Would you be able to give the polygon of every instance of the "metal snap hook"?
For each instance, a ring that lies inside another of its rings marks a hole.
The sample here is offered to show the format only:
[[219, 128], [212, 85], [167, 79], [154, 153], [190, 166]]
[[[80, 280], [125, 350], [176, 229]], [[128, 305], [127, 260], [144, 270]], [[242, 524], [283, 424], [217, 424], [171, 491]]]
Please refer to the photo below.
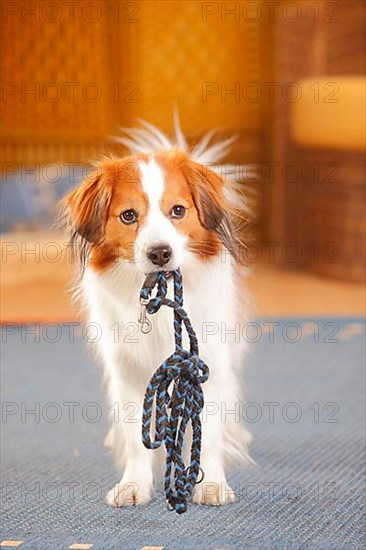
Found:
[[146, 305], [148, 304], [149, 300], [142, 298], [140, 298], [141, 309], [139, 319], [138, 317], [138, 322], [141, 324], [140, 329], [143, 334], [147, 334], [151, 332], [152, 328], [152, 324], [148, 318], [147, 316], [146, 309]]
[[196, 485], [202, 483], [204, 479], [205, 475], [205, 474], [202, 468], [200, 467], [202, 466], [199, 466], [199, 470], [201, 473], [201, 478], [195, 482]]

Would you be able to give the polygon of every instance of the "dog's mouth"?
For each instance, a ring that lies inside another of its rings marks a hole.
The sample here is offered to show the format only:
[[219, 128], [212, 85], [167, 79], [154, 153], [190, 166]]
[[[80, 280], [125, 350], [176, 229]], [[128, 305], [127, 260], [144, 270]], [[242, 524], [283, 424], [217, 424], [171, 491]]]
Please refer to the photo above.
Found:
[[[153, 290], [157, 283], [159, 278], [159, 273], [158, 271], [155, 271], [151, 272], [145, 273], [145, 279], [143, 284], [143, 288], [148, 291], [149, 295], [151, 295], [152, 290]], [[173, 272], [171, 271], [163, 271], [164, 274], [168, 281], [173, 275]], [[140, 303], [144, 304], [144, 301]]]
[[145, 277], [150, 276], [153, 278], [156, 277], [159, 272], [162, 272], [168, 280], [172, 278], [173, 276], [173, 270], [168, 271], [160, 269], [156, 269], [156, 270], [145, 272]]

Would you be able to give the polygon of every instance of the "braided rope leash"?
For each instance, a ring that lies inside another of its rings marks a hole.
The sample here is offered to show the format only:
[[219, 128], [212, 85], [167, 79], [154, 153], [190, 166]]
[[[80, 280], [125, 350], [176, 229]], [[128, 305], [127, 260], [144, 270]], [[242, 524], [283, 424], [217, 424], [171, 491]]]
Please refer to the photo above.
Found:
[[[173, 308], [174, 318], [175, 351], [161, 365], [152, 377], [147, 387], [144, 398], [142, 422], [142, 442], [148, 449], [156, 449], [164, 443], [166, 448], [166, 468], [164, 480], [164, 488], [169, 510], [175, 510], [179, 515], [187, 510], [187, 503], [192, 494], [195, 485], [203, 481], [204, 474], [200, 466], [201, 440], [201, 420], [199, 416], [204, 404], [204, 399], [201, 385], [208, 379], [209, 371], [207, 366], [199, 357], [197, 336], [183, 307], [183, 287], [180, 269], [173, 271], [174, 283], [174, 300], [167, 299], [168, 277], [164, 272], [151, 273], [147, 276], [140, 292], [141, 314], [139, 319], [142, 333], [148, 333], [153, 328], [145, 313], [156, 314], [163, 305]], [[192, 440], [190, 452], [190, 464], [186, 468], [182, 455], [183, 440], [189, 421], [192, 427]], [[184, 350], [182, 344], [182, 330], [183, 324], [187, 332], [190, 344], [190, 351]], [[150, 434], [154, 404], [155, 406], [155, 428], [154, 441]], [[155, 297], [150, 298], [155, 286], [157, 289]], [[173, 381], [173, 388], [170, 394], [169, 387]], [[200, 470], [203, 476], [197, 481]]]

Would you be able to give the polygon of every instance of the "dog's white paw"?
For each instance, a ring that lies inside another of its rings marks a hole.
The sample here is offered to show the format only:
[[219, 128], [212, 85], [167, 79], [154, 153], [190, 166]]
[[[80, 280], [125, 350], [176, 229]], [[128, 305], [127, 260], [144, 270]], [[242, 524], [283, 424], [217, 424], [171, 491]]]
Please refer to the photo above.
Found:
[[115, 485], [113, 489], [108, 492], [106, 498], [106, 503], [111, 506], [118, 507], [127, 506], [131, 506], [147, 504], [151, 499], [151, 490], [145, 490], [138, 484], [134, 482], [127, 482], [121, 481]]
[[113, 449], [114, 445], [114, 430], [112, 426], [108, 432], [106, 437], [104, 441], [104, 445], [106, 448]]
[[200, 504], [218, 506], [227, 504], [232, 503], [236, 501], [236, 497], [234, 492], [231, 488], [225, 481], [221, 482], [212, 482], [204, 481], [197, 485], [196, 486], [193, 495], [193, 503]]

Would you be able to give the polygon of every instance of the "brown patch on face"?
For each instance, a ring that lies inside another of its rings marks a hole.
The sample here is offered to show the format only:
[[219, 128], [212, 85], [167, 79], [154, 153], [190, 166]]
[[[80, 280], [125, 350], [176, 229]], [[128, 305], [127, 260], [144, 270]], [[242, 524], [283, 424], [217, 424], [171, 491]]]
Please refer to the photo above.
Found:
[[[118, 169], [114, 176], [115, 182], [113, 196], [110, 204], [109, 213], [105, 227], [105, 237], [102, 247], [97, 250], [98, 254], [94, 254], [91, 259], [92, 266], [96, 269], [102, 269], [119, 259], [127, 261], [133, 261], [135, 253], [135, 243], [138, 230], [145, 218], [148, 210], [148, 200], [146, 194], [143, 192], [140, 181], [140, 174], [137, 163], [143, 159], [135, 157], [127, 163], [123, 161], [118, 163]], [[130, 224], [126, 224], [121, 221], [120, 214], [127, 210], [133, 210], [138, 214], [138, 218], [136, 222]]]
[[[91, 267], [96, 270], [101, 270], [107, 268], [118, 259], [129, 261], [134, 260], [135, 241], [139, 226], [143, 223], [148, 209], [148, 201], [146, 195], [141, 188], [138, 162], [147, 160], [147, 155], [136, 155], [119, 160], [106, 161], [99, 164], [97, 173], [88, 176], [80, 186], [66, 197], [65, 202], [73, 230], [72, 241], [81, 245], [83, 264], [87, 255]], [[122, 211], [133, 209], [138, 213], [138, 221], [129, 225], [122, 223], [120, 217]]]
[[[185, 164], [190, 162], [185, 154], [175, 151], [165, 153], [161, 153], [155, 156], [157, 161], [163, 169], [165, 174], [165, 189], [163, 194], [161, 207], [164, 214], [171, 219], [178, 232], [185, 234], [188, 238], [188, 246], [191, 251], [198, 255], [201, 259], [205, 260], [218, 254], [220, 250], [220, 240], [218, 236], [202, 223], [199, 210], [197, 207], [192, 189], [184, 171]], [[176, 219], [169, 216], [174, 205], [183, 205], [186, 209], [185, 216], [180, 219]]]

